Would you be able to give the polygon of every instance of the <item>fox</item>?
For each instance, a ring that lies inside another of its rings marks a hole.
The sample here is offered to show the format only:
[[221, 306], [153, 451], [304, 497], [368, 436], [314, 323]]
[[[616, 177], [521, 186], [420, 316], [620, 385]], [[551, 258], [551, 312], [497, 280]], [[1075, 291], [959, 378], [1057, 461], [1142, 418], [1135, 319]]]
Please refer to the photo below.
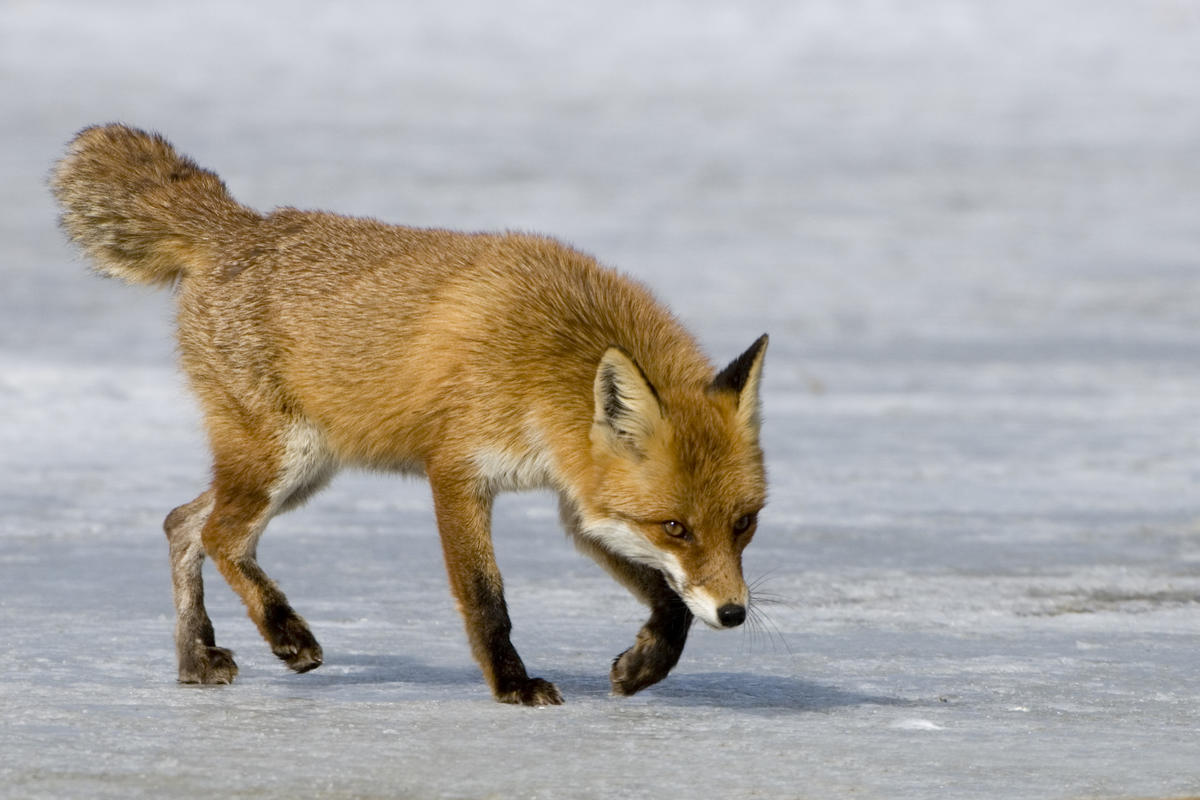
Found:
[[491, 509], [498, 492], [548, 488], [557, 495], [561, 522], [569, 537], [651, 611], [632, 645], [613, 660], [609, 678], [614, 695], [631, 695], [660, 681], [676, 666], [695, 618], [715, 629], [733, 629], [745, 622], [751, 598], [741, 565], [766, 501], [760, 394], [766, 333], [718, 372], [695, 340], [643, 284], [550, 237], [522, 232], [480, 233], [392, 225], [373, 219], [280, 207], [263, 214], [236, 201], [218, 176], [177, 151], [163, 136], [119, 123], [82, 129], [48, 178], [64, 232], [101, 275], [174, 291], [179, 362], [201, 411], [213, 465], [208, 488], [165, 518], [172, 584], [179, 683], [228, 684], [239, 672], [231, 650], [217, 646], [204, 601], [202, 562], [211, 559], [275, 655], [298, 674], [321, 666], [324, 652], [309, 627], [257, 560], [257, 545], [270, 519], [305, 502], [345, 467], [423, 475], [428, 480], [450, 587], [473, 654], [496, 701], [526, 705], [560, 705], [564, 698], [554, 683], [529, 675], [510, 638], [512, 628], [491, 536]]

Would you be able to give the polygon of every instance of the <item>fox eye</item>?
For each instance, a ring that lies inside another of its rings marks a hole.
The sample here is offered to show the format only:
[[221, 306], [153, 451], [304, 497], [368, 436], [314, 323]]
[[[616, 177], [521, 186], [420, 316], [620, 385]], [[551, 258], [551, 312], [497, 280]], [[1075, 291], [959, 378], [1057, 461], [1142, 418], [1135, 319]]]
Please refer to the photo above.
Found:
[[662, 523], [664, 531], [671, 537], [684, 540], [690, 540], [692, 537], [690, 531], [681, 523], [675, 520], [670, 520]]
[[757, 514], [746, 514], [739, 518], [733, 525], [733, 531], [736, 536], [744, 533], [752, 527], [756, 520]]

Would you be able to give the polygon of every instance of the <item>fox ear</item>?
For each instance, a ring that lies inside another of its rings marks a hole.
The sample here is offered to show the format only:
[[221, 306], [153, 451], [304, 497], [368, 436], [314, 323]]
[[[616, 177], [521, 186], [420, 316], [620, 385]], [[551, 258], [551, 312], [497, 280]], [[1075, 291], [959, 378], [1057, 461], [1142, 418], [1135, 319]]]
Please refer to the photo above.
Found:
[[759, 388], [763, 362], [769, 338], [765, 333], [714, 378], [710, 390], [734, 393], [737, 397], [737, 413], [739, 421], [748, 428], [757, 431], [761, 422]]
[[593, 440], [599, 435], [612, 444], [640, 455], [645, 455], [645, 444], [662, 420], [662, 411], [658, 394], [632, 357], [620, 347], [612, 346], [606, 350], [599, 363], [594, 382], [594, 401]]

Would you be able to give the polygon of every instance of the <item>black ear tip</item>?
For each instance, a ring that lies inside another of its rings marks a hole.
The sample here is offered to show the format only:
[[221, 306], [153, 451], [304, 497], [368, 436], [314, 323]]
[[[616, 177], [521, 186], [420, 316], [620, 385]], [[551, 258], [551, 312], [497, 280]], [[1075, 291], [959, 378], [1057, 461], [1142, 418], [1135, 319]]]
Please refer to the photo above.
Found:
[[745, 385], [755, 364], [760, 358], [769, 340], [768, 335], [764, 333], [744, 352], [732, 362], [713, 379], [712, 389], [740, 392]]

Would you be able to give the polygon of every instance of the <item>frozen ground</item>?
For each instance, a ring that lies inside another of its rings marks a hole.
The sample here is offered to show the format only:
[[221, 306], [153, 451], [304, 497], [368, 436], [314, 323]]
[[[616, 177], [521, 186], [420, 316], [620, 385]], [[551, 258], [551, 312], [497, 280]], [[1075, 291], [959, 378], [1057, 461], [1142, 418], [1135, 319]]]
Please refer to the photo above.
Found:
[[[1188, 0], [687, 2], [465, 4], [215, 3], [193, 12], [171, 2], [0, 2], [0, 797], [808, 798], [1161, 798], [1200, 793], [1200, 4]], [[674, 676], [631, 700], [607, 695], [607, 661], [631, 642], [643, 611], [559, 534], [548, 496], [510, 496], [498, 508], [497, 540], [521, 653], [535, 672], [560, 683], [569, 705], [536, 711], [493, 704], [472, 662], [446, 587], [423, 484], [352, 474], [267, 532], [261, 555], [326, 646], [324, 668], [291, 676], [270, 656], [230, 592], [210, 573], [209, 598], [221, 642], [237, 651], [243, 672], [234, 687], [199, 690], [175, 686], [163, 514], [201, 489], [206, 469], [195, 412], [172, 365], [169, 297], [93, 279], [59, 238], [42, 176], [76, 128], [114, 118], [162, 130], [255, 206], [322, 206], [412, 223], [550, 231], [649, 281], [722, 360], [770, 330], [765, 423], [774, 493], [746, 567], [775, 599], [760, 631], [696, 632]]]

